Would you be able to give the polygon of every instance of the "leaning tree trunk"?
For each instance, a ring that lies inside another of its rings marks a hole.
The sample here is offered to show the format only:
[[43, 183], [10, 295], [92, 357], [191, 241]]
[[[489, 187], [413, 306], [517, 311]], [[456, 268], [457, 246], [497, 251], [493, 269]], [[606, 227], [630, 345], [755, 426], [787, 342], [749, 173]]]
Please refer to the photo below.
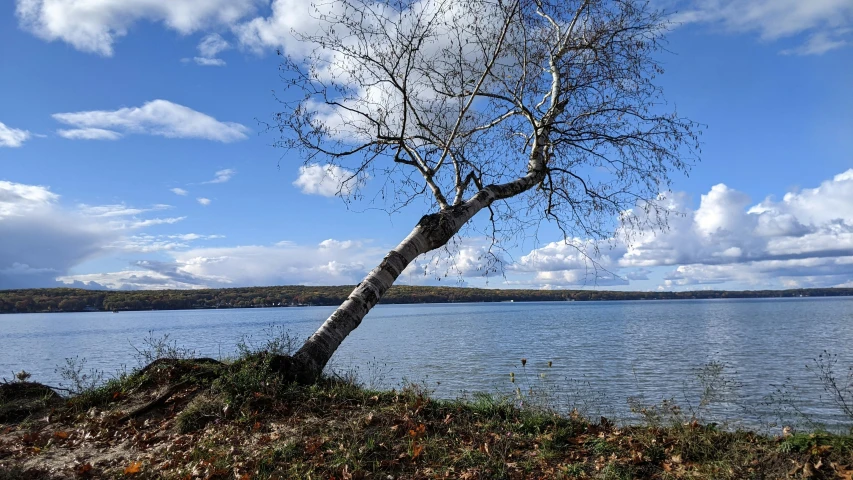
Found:
[[542, 181], [545, 175], [545, 136], [540, 136], [533, 149], [528, 167], [528, 174], [506, 184], [486, 186], [466, 202], [423, 217], [409, 235], [395, 248], [389, 252], [378, 266], [371, 271], [336, 310], [293, 356], [287, 366], [293, 379], [306, 384], [316, 380], [341, 343], [361, 322], [364, 317], [376, 304], [408, 265], [418, 256], [445, 245], [474, 215], [497, 200], [511, 197], [520, 194]]

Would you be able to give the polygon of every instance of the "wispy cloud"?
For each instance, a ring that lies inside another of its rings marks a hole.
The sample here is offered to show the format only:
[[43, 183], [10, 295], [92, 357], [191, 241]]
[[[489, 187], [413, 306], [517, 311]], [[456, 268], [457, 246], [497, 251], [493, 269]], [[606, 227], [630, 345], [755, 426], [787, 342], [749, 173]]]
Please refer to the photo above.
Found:
[[0, 122], [0, 147], [9, 147], [16, 148], [22, 146], [24, 142], [28, 140], [32, 135], [29, 131], [8, 127], [4, 123]]
[[135, 229], [157, 225], [169, 224], [173, 224], [177, 223], [186, 219], [188, 217], [183, 216], [179, 217], [159, 218], [140, 220], [135, 220], [125, 224], [125, 228], [131, 229]]
[[827, 52], [850, 44], [850, 40], [843, 39], [841, 35], [834, 35], [829, 32], [820, 32], [812, 35], [804, 44], [792, 49], [786, 49], [779, 52], [785, 55], [821, 55]]
[[123, 217], [137, 215], [148, 212], [166, 210], [172, 208], [170, 205], [160, 204], [147, 208], [137, 208], [129, 207], [124, 204], [119, 204], [92, 206], [84, 204], [80, 204], [79, 209], [84, 214], [95, 217]]
[[225, 66], [226, 62], [222, 59], [217, 58], [197, 57], [193, 57], [193, 61], [198, 65], [203, 66]]
[[199, 56], [193, 58], [196, 64], [203, 66], [225, 66], [226, 62], [218, 57], [217, 59], [218, 54], [227, 49], [230, 48], [230, 44], [222, 37], [218, 34], [213, 33], [205, 36], [198, 45]]
[[61, 129], [56, 131], [62, 137], [73, 140], [116, 140], [122, 137], [120, 133], [110, 130], [98, 128], [81, 128], [77, 129]]
[[237, 171], [233, 169], [222, 169], [215, 172], [215, 177], [211, 180], [201, 183], [204, 184], [218, 184], [227, 182], [236, 175]]
[[170, 189], [170, 191], [177, 195], [181, 196], [185, 196], [189, 193], [187, 190], [180, 188], [175, 188]]
[[[784, 49], [779, 53], [803, 55], [819, 55], [850, 44], [853, 33], [853, 3], [848, 0], [749, 0], [670, 0], [670, 7], [679, 11], [673, 17], [674, 21], [686, 24], [695, 23], [715, 25], [732, 32], [757, 32], [762, 40], [773, 41], [785, 38], [792, 38], [802, 41], [801, 45], [794, 48]], [[799, 39], [805, 36], [805, 42]]]
[[221, 122], [210, 116], [181, 105], [164, 100], [155, 100], [146, 103], [141, 107], [123, 108], [111, 111], [88, 111], [54, 114], [52, 118], [76, 128], [69, 130], [61, 130], [59, 135], [74, 139], [113, 139], [120, 134], [117, 130], [124, 133], [153, 135], [171, 138], [196, 138], [224, 142], [231, 142], [247, 138], [248, 128], [238, 123], [230, 122]]
[[211, 200], [208, 198], [202, 197], [198, 197], [200, 198], [197, 198], [198, 203], [204, 206], [207, 206], [211, 204]]
[[187, 234], [157, 235], [142, 234], [134, 235], [122, 239], [114, 244], [115, 247], [127, 252], [147, 253], [167, 251], [171, 251], [190, 248], [191, 243], [197, 241], [202, 241], [225, 238], [223, 235], [206, 235], [191, 233]]

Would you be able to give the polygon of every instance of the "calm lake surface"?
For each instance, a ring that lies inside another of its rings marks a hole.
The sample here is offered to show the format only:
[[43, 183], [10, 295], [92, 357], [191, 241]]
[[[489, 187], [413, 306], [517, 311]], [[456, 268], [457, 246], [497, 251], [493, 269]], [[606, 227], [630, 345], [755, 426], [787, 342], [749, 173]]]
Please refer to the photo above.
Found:
[[[766, 404], [769, 398], [781, 385], [796, 398], [799, 407], [816, 421], [837, 426], [843, 421], [813, 373], [806, 368], [824, 349], [839, 355], [838, 372], [845, 378], [853, 360], [853, 297], [776, 299], [379, 305], [344, 343], [332, 363], [337, 370], [356, 369], [361, 381], [383, 387], [398, 387], [404, 379], [425, 384], [439, 397], [452, 398], [471, 392], [511, 393], [518, 387], [551, 392], [559, 408], [586, 407], [589, 414], [603, 414], [629, 421], [628, 397], [640, 397], [648, 404], [671, 398], [684, 407], [698, 403], [701, 389], [696, 372], [711, 361], [725, 364], [724, 378], [737, 384], [725, 401], [712, 405], [711, 416], [722, 421], [739, 419], [741, 424], [752, 428], [769, 425], [782, 413], [782, 422], [800, 424], [802, 420], [782, 411], [783, 403]], [[257, 344], [263, 340], [262, 330], [274, 324], [304, 339], [335, 309], [331, 307], [289, 308], [4, 315], [0, 317], [0, 378], [24, 369], [33, 374], [33, 380], [53, 385], [63, 382], [54, 369], [68, 357], [86, 358], [89, 366], [111, 373], [124, 366], [137, 367], [133, 345], [140, 346], [150, 330], [156, 337], [168, 333], [179, 345], [193, 348], [199, 356], [223, 358], [233, 355], [237, 341], [249, 334]], [[510, 383], [509, 372], [515, 372], [516, 383]], [[527, 367], [522, 370], [520, 358], [527, 358]]]

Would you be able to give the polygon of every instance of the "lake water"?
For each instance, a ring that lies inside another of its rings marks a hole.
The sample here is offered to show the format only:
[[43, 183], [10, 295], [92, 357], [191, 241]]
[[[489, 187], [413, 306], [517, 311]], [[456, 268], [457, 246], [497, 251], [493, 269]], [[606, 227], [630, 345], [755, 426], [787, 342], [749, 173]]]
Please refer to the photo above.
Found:
[[[647, 404], [670, 398], [685, 407], [698, 404], [701, 387], [696, 373], [711, 361], [726, 364], [722, 378], [736, 384], [724, 401], [710, 405], [711, 417], [721, 420], [739, 419], [752, 428], [769, 424], [782, 411], [784, 423], [801, 423], [778, 401], [767, 405], [769, 396], [780, 388], [794, 395], [798, 407], [816, 421], [838, 426], [844, 419], [830, 402], [813, 372], [805, 367], [825, 350], [839, 355], [839, 373], [846, 379], [847, 369], [853, 362], [853, 298], [800, 298], [784, 299], [440, 304], [377, 306], [343, 344], [332, 363], [337, 370], [355, 369], [362, 380], [383, 387], [398, 387], [404, 379], [425, 384], [437, 397], [454, 398], [466, 392], [512, 393], [517, 387], [549, 392], [559, 408], [588, 407], [587, 413], [629, 419], [628, 397], [641, 397]], [[224, 359], [235, 352], [235, 344], [247, 334], [259, 343], [263, 329], [275, 324], [304, 339], [334, 310], [330, 307], [290, 308], [4, 315], [0, 317], [0, 378], [24, 369], [33, 374], [33, 380], [55, 385], [62, 382], [54, 369], [68, 357], [87, 358], [87, 366], [113, 373], [123, 365], [137, 367], [133, 345], [139, 346], [151, 330], [156, 337], [168, 333], [180, 345], [193, 348], [198, 355]], [[510, 383], [510, 372], [515, 372], [516, 383]], [[528, 359], [522, 370], [521, 358]]]

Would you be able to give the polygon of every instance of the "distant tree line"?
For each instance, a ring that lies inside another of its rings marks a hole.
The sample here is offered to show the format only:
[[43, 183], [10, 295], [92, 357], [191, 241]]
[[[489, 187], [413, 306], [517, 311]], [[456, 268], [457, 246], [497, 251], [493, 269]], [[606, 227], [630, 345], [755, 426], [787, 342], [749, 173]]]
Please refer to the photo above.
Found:
[[[65, 288], [10, 290], [0, 290], [0, 313], [166, 310], [225, 308], [286, 307], [310, 305], [325, 306], [338, 306], [352, 290], [353, 286], [275, 286], [220, 289], [188, 290], [104, 291]], [[381, 301], [387, 304], [481, 302], [522, 301], [574, 301], [755, 298], [835, 296], [853, 296], [853, 288], [825, 288], [747, 291], [636, 292], [579, 290], [541, 290], [489, 289], [449, 287], [393, 286]]]

